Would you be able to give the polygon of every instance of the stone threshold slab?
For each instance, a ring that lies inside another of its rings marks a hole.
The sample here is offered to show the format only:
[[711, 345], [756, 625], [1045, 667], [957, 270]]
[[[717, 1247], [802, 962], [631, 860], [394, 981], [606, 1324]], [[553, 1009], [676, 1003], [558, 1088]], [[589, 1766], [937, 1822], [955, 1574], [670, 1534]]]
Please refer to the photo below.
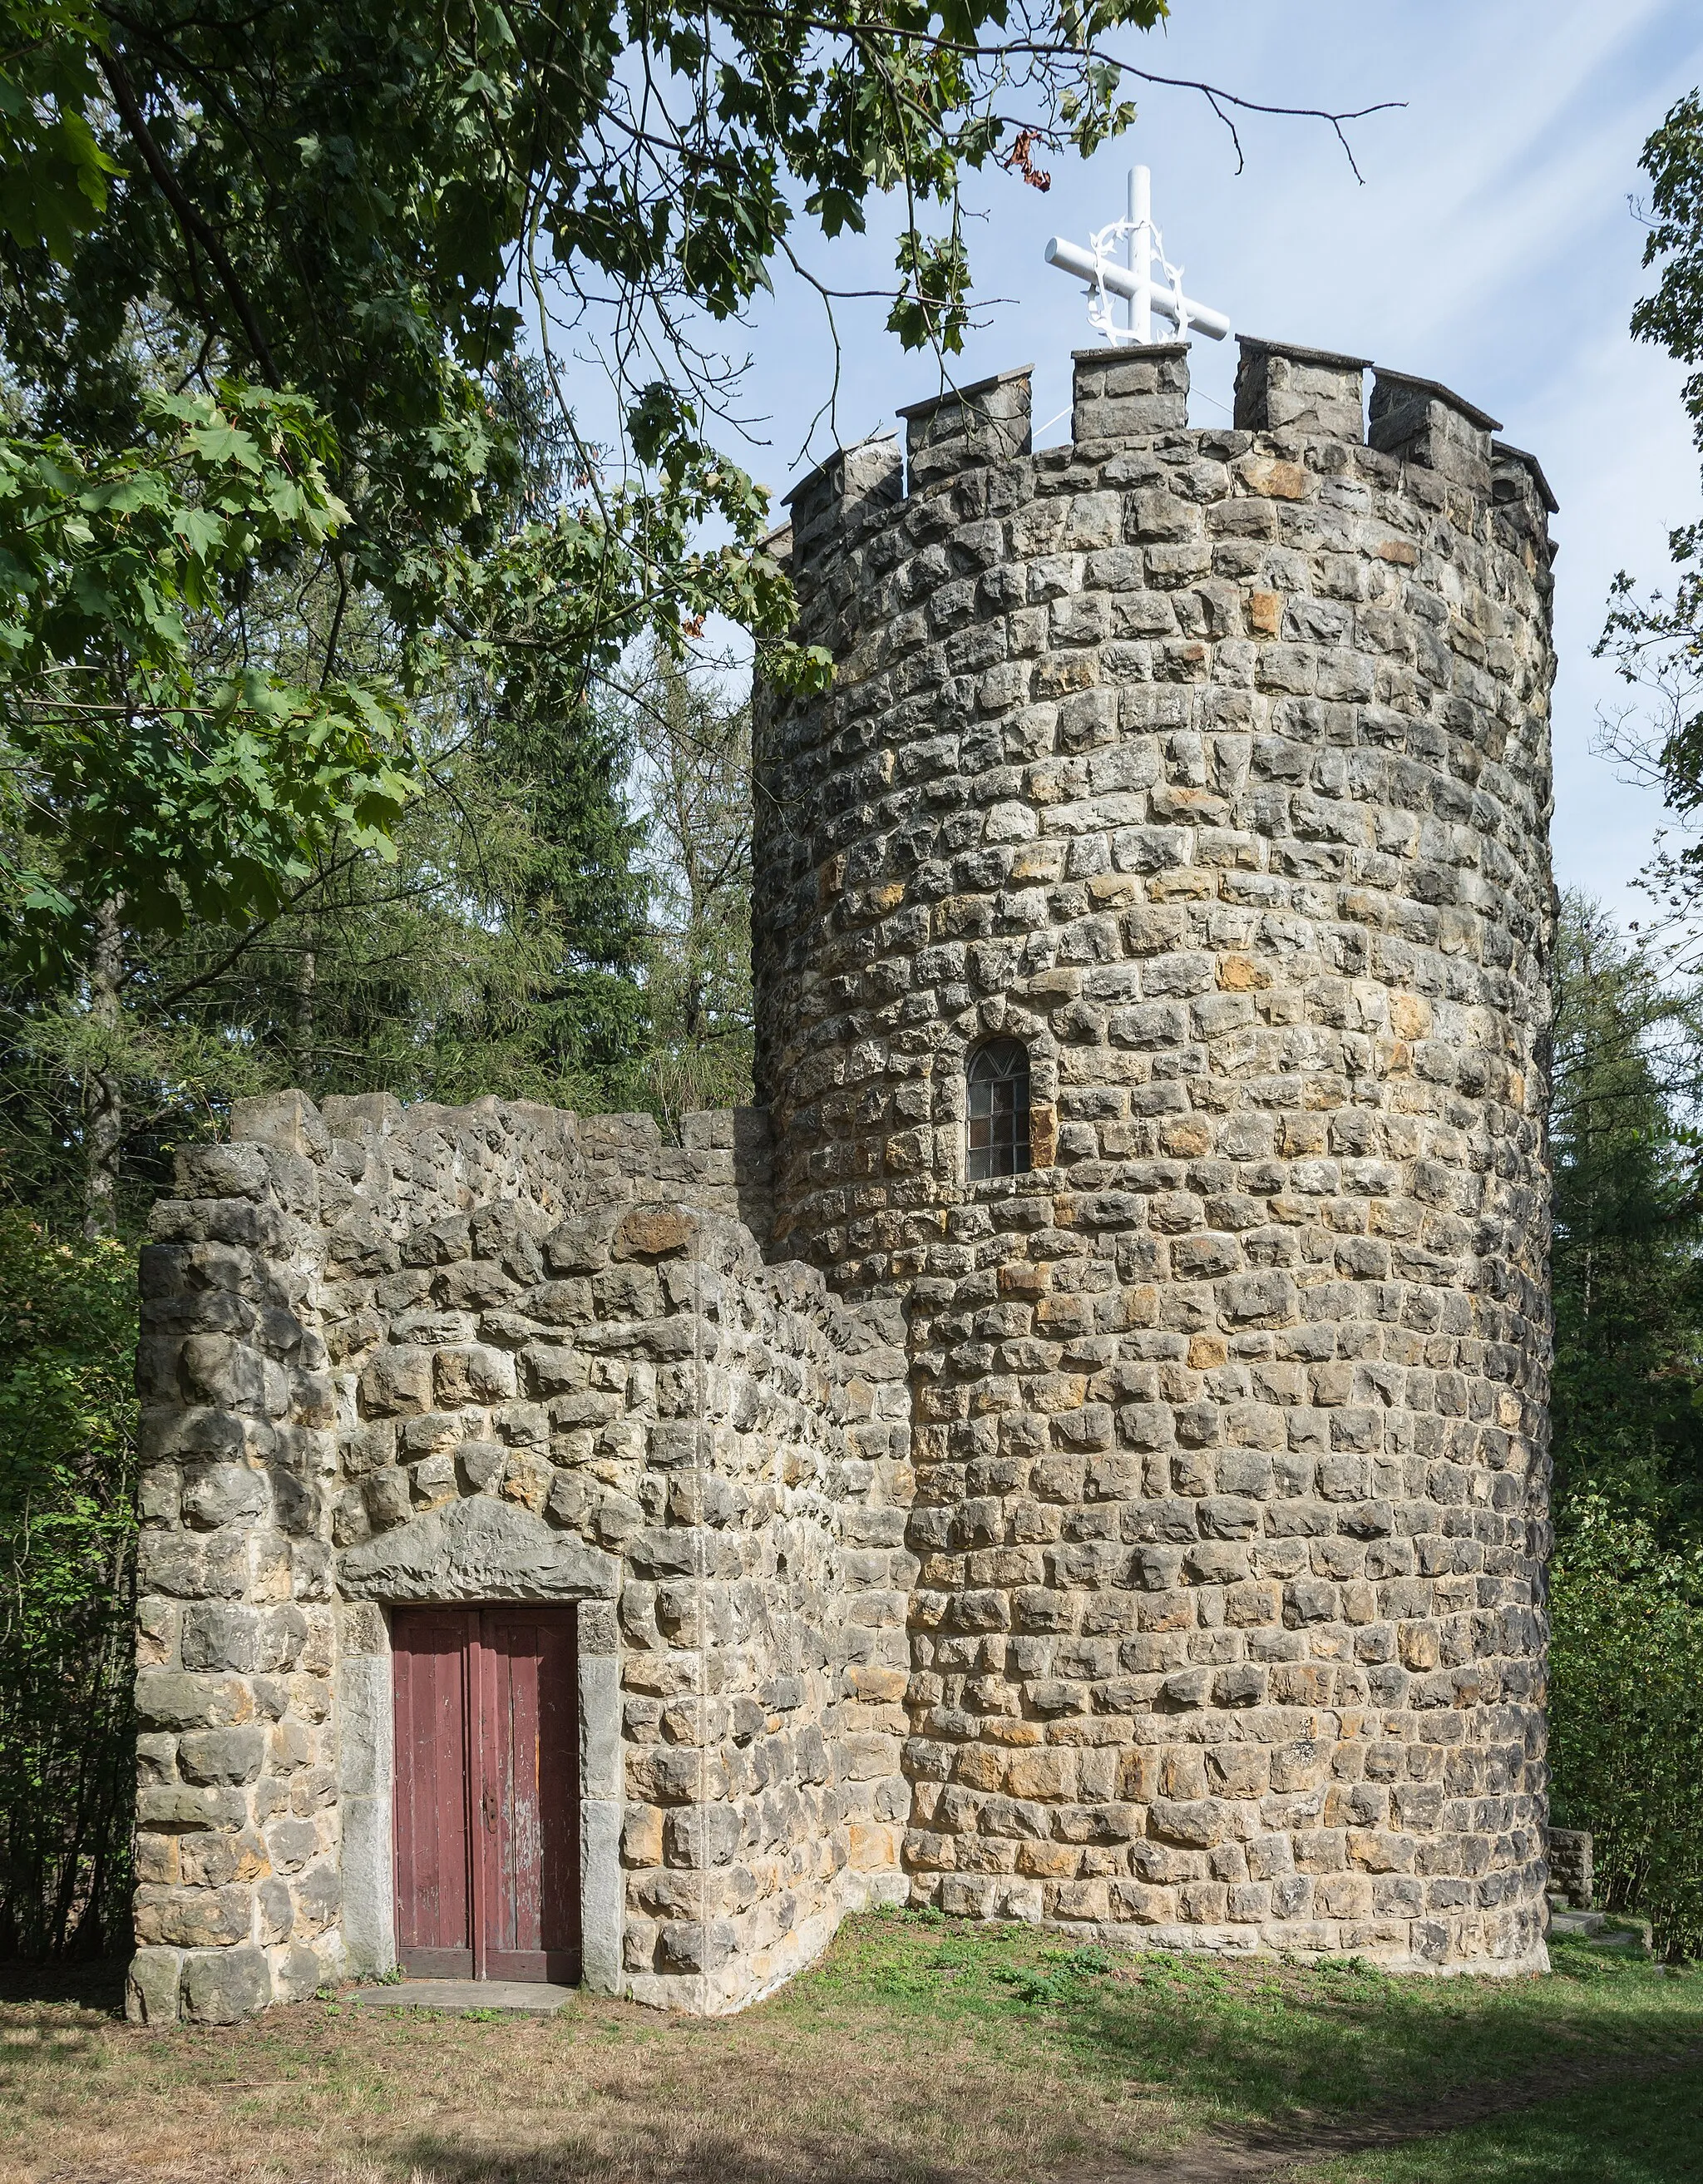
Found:
[[440, 1979], [421, 1979], [359, 1988], [347, 1998], [351, 2003], [367, 2008], [427, 2008], [460, 2013], [480, 2009], [540, 2014], [554, 2014], [576, 1996], [576, 1988], [540, 1982]]
[[1647, 1952], [1647, 1941], [1644, 1933], [1624, 1928], [1611, 1929], [1606, 1914], [1592, 1912], [1551, 1911], [1548, 1931], [1554, 1936], [1570, 1936], [1587, 1939], [1601, 1947], [1618, 1949], [1641, 1955]]

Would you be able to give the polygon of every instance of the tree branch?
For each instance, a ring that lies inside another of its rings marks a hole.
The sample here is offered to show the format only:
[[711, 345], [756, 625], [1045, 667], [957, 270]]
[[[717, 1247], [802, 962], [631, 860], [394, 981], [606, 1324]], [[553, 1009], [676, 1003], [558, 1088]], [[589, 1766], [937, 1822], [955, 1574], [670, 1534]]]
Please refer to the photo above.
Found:
[[198, 240], [219, 273], [220, 283], [242, 325], [255, 359], [268, 384], [279, 384], [279, 375], [268, 343], [219, 234], [186, 195], [149, 129], [132, 81], [117, 47], [104, 52], [94, 48], [94, 58], [111, 91], [117, 110], [155, 182], [175, 214], [186, 242]]

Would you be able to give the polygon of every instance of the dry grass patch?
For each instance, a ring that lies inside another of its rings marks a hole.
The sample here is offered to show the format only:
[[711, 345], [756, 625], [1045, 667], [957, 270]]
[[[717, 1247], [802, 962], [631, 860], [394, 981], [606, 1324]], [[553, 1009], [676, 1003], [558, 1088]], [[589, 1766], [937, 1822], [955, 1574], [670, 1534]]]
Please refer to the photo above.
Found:
[[1703, 2042], [1703, 1983], [1576, 1948], [1556, 1953], [1570, 1969], [1546, 1981], [1399, 1981], [1350, 1964], [1327, 1970], [1071, 1949], [1023, 1930], [958, 1927], [930, 1917], [885, 1915], [850, 1921], [821, 1965], [767, 2004], [730, 2020], [687, 2021], [583, 1997], [554, 2019], [478, 2019], [370, 2012], [322, 1998], [232, 2028], [139, 2031], [83, 2000], [22, 1999], [0, 2007], [0, 2176], [24, 2184], [74, 2178], [83, 2184], [964, 2184], [965, 2179], [1090, 2178], [1163, 2172], [1172, 2151], [1191, 2142], [1190, 2176], [1217, 2173], [1213, 2147], [1248, 2131], [1320, 2135], [1371, 2116], [1424, 2118], [1488, 2086], [1543, 2093], [1556, 2073], [1662, 2066]]

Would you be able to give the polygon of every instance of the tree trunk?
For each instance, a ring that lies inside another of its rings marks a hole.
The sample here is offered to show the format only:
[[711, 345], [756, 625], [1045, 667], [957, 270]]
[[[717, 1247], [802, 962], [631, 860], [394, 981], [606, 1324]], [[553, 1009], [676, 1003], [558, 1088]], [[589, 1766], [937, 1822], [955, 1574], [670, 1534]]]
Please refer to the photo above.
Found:
[[[86, 1238], [94, 1240], [117, 1233], [117, 1184], [123, 1121], [121, 1080], [115, 1068], [102, 1065], [90, 1072], [85, 1085]], [[122, 897], [100, 904], [96, 912], [89, 984], [91, 1019], [103, 1032], [116, 1033], [120, 1021], [120, 988], [123, 973]]]
[[305, 944], [299, 951], [292, 1012], [292, 1041], [294, 1050], [295, 1087], [305, 1092], [309, 1089], [316, 1033], [317, 933], [313, 923], [304, 923]]

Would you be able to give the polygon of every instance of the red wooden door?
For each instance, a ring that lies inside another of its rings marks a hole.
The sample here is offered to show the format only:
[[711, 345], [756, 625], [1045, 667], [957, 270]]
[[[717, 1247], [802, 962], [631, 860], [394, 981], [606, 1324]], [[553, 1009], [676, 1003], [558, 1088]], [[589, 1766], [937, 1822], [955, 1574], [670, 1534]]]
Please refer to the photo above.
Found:
[[578, 1725], [576, 1631], [572, 1608], [398, 1609], [392, 1624], [396, 1702], [396, 1858], [398, 1953], [403, 1970], [418, 1975], [576, 1981], [579, 1976]]
[[473, 1889], [467, 1789], [470, 1747], [467, 1665], [477, 1618], [466, 1611], [398, 1610], [392, 1627], [396, 1759], [394, 1797], [398, 1956], [404, 1969], [421, 1976], [473, 1976]]
[[573, 1630], [559, 1610], [487, 1609], [481, 1633], [481, 1786], [477, 1818], [483, 1977], [571, 1981], [578, 1979], [578, 1876], [577, 1714]]

